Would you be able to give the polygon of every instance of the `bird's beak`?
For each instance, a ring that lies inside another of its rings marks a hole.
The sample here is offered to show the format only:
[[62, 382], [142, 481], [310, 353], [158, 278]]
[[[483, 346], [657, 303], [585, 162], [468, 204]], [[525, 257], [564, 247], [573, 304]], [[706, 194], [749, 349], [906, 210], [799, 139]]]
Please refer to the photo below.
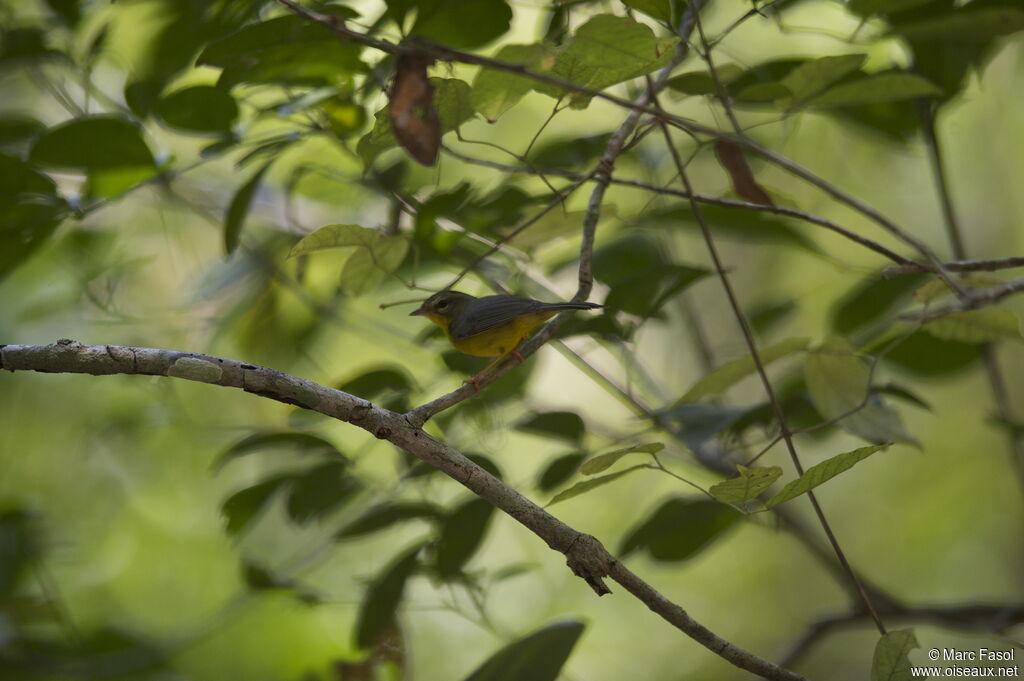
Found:
[[422, 306], [409, 313], [409, 316], [426, 315], [426, 311]]

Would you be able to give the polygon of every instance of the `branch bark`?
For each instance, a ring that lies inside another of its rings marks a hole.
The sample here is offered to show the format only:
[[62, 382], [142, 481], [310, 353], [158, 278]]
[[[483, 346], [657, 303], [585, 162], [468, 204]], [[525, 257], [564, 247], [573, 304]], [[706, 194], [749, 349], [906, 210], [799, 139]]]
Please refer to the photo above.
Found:
[[397, 446], [438, 469], [525, 526], [551, 548], [563, 554], [572, 572], [586, 581], [598, 596], [611, 593], [603, 579], [611, 578], [677, 629], [735, 666], [775, 681], [803, 681], [801, 676], [730, 643], [694, 620], [686, 611], [653, 588], [611, 555], [598, 540], [569, 526], [462, 455], [458, 450], [426, 433], [404, 414], [395, 413], [361, 398], [295, 376], [240, 361], [196, 353], [160, 349], [106, 345], [92, 347], [66, 338], [48, 346], [0, 345], [0, 369], [11, 371], [34, 371], [50, 373], [81, 373], [95, 375], [134, 374], [163, 376], [240, 389], [276, 401], [309, 409], [354, 425]]

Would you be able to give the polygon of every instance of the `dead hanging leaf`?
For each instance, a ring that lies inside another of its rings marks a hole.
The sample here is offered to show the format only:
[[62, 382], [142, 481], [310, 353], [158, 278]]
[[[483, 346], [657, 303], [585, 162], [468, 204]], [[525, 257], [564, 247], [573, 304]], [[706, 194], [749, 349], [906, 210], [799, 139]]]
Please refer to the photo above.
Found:
[[440, 120], [433, 101], [434, 90], [427, 77], [427, 67], [433, 64], [434, 58], [420, 53], [404, 53], [397, 58], [395, 78], [389, 96], [389, 116], [394, 134], [401, 146], [407, 150], [414, 159], [426, 166], [433, 166], [436, 162], [440, 145], [441, 131]]
[[730, 176], [734, 189], [738, 195], [750, 202], [765, 205], [774, 205], [773, 201], [763, 188], [758, 185], [740, 147], [730, 142], [720, 139], [715, 142], [715, 154], [722, 166]]

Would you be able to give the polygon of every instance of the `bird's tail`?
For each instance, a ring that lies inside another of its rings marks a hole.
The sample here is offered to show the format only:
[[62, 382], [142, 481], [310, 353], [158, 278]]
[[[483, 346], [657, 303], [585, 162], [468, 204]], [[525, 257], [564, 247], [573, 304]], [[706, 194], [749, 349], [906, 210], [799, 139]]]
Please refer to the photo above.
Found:
[[574, 310], [585, 310], [602, 308], [603, 306], [599, 304], [590, 302], [566, 302], [562, 303], [545, 303], [542, 310], [549, 311]]

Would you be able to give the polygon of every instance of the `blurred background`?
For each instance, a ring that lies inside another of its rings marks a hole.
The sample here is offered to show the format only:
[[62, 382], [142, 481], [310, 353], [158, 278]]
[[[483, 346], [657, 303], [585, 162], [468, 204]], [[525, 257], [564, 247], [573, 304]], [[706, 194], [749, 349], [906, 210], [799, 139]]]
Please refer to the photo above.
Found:
[[[485, 364], [459, 355], [412, 307], [543, 206], [570, 181], [471, 162], [588, 172], [626, 112], [600, 99], [580, 109], [533, 90], [491, 123], [477, 98], [434, 168], [417, 165], [392, 141], [379, 150], [366, 141], [384, 108], [392, 61], [295, 22], [238, 38], [241, 27], [289, 15], [279, 4], [259, 2], [6, 0], [0, 3], [0, 148], [3, 158], [0, 343], [43, 345], [61, 339], [203, 352], [265, 365], [402, 410], [442, 395]], [[586, 625], [561, 674], [567, 679], [746, 677], [662, 621], [620, 589], [600, 600], [535, 536], [389, 445], [352, 426], [234, 390], [162, 378], [18, 373], [0, 376], [0, 655], [2, 679], [461, 679], [507, 644], [553, 622], [580, 621]], [[580, 480], [585, 457], [640, 443], [662, 443], [657, 469], [640, 469], [549, 510], [626, 556], [627, 565], [719, 635], [772, 661], [782, 661], [820, 619], [850, 615], [791, 662], [807, 678], [867, 679], [878, 631], [858, 610], [805, 497], [783, 505], [797, 533], [779, 515], [709, 501], [684, 480], [705, 490], [774, 441], [777, 430], [754, 372], [692, 404], [680, 399], [703, 375], [748, 351], [685, 200], [613, 184], [607, 193], [597, 234], [594, 301], [609, 303], [602, 315], [578, 315], [554, 345], [426, 427], [542, 505]], [[922, 665], [928, 648], [1021, 650], [1021, 619], [927, 615], [921, 608], [1020, 605], [1024, 600], [1024, 483], [1008, 443], [1024, 424], [1024, 368], [1020, 332], [957, 338], [898, 326], [924, 276], [880, 279], [888, 260], [808, 222], [747, 210], [707, 207], [708, 220], [759, 344], [805, 339], [769, 367], [798, 429], [826, 420], [804, 380], [809, 349], [838, 336], [869, 358], [895, 336], [913, 334], [886, 353], [871, 375], [871, 402], [897, 416], [906, 438], [821, 487], [818, 499], [851, 563], [870, 585], [896, 602], [889, 628], [913, 627], [921, 646], [910, 659]], [[912, 16], [884, 13], [872, 2], [784, 1], [745, 19], [750, 2], [715, 0], [700, 15], [740, 121], [750, 135], [878, 210], [945, 260], [954, 259], [929, 154], [927, 121], [932, 120], [968, 258], [1024, 255], [1024, 70], [1023, 13], [1011, 3], [902, 2]], [[487, 55], [510, 43], [565, 46], [598, 14], [638, 23], [663, 42], [686, 8], [676, 2], [486, 2], [497, 23], [432, 30], [423, 17], [452, 10], [438, 3], [329, 2], [316, 8], [346, 19], [348, 27], [398, 42], [402, 28]], [[556, 302], [574, 295], [580, 228], [592, 185], [585, 185], [459, 283], [476, 296], [506, 290]], [[777, 87], [794, 87], [793, 68], [842, 55], [865, 55], [827, 86], [912, 66], [937, 89], [928, 98], [804, 105]], [[757, 182], [779, 204], [822, 216], [909, 257], [917, 255], [867, 218], [779, 168], [750, 156]], [[697, 37], [661, 102], [674, 113], [726, 130], [731, 126], [708, 78]], [[382, 272], [358, 246], [287, 257], [296, 241], [326, 224], [358, 225], [402, 245], [400, 263]], [[616, 162], [616, 176], [679, 188], [675, 169], [656, 127]], [[696, 192], [739, 199], [709, 143], [675, 136]], [[805, 467], [867, 444], [841, 422], [794, 437]], [[650, 529], [670, 500], [714, 505], [707, 527], [677, 515]], [[982, 355], [996, 355], [1011, 411], [1000, 416]], [[478, 68], [438, 62], [429, 74], [477, 86]], [[796, 477], [784, 446], [775, 443], [757, 463]], [[632, 77], [609, 91], [632, 99], [645, 83]], [[957, 23], [967, 11], [990, 12], [986, 25]], [[614, 470], [654, 460], [641, 451]], [[924, 15], [953, 23], [920, 29]]]

